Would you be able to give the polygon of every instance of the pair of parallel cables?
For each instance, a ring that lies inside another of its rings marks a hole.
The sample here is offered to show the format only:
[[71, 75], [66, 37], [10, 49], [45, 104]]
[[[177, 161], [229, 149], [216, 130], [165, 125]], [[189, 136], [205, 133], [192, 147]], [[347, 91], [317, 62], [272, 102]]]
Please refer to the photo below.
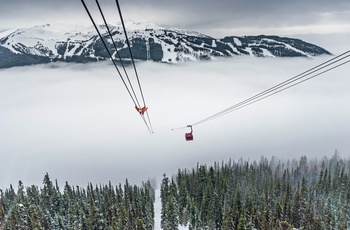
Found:
[[[125, 77], [121, 73], [113, 56], [114, 52], [110, 51], [106, 43], [87, 6], [83, 0], [81, 0], [82, 3], [91, 21], [97, 32], [99, 37], [105, 48], [118, 73], [124, 85], [127, 90], [129, 95], [133, 102], [135, 107], [138, 111], [146, 126], [150, 133], [153, 133], [153, 130], [146, 104], [143, 93], [138, 74], [135, 64], [131, 49], [131, 45], [128, 37], [123, 18], [120, 6], [118, 0], [116, 0], [116, 4], [120, 18], [129, 52], [131, 60], [134, 70], [143, 104], [143, 106], [141, 106], [132, 84], [129, 77], [122, 59], [119, 53], [114, 39], [113, 38], [111, 31], [109, 27], [98, 0], [95, 0], [98, 8], [107, 30], [109, 37], [111, 40], [116, 53], [124, 71]], [[145, 113], [147, 117], [147, 121], [144, 115]]]
[[350, 50], [339, 55], [334, 57], [329, 60], [318, 65], [291, 78], [270, 88], [247, 99], [223, 110], [197, 122], [193, 123], [193, 124], [171, 130], [183, 129], [197, 125], [216, 119], [227, 114], [235, 111], [257, 102], [264, 99], [281, 92], [306, 81], [321, 75], [332, 70], [344, 65], [350, 62]]

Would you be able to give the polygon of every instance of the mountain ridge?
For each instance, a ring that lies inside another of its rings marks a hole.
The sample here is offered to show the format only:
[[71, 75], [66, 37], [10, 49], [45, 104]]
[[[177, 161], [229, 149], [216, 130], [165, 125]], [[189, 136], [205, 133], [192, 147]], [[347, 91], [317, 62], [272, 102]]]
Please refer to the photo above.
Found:
[[[210, 60], [220, 57], [229, 57], [237, 55], [247, 55], [259, 57], [311, 57], [321, 55], [328, 55], [332, 54], [323, 48], [296, 38], [282, 37], [274, 35], [242, 36], [227, 36], [223, 38], [215, 38], [198, 32], [183, 29], [162, 27], [149, 23], [127, 22], [126, 26], [133, 56], [137, 60], [143, 61], [148, 60], [165, 63], [176, 63], [195, 60]], [[88, 26], [61, 24], [45, 24], [28, 28], [8, 30], [0, 33], [0, 68], [53, 62], [57, 61], [81, 63], [91, 62], [109, 59], [109, 56], [93, 26]], [[120, 57], [125, 61], [130, 60], [130, 56], [121, 25], [109, 25], [110, 30], [117, 47]], [[99, 29], [110, 51], [113, 51], [113, 58], [119, 59], [107, 31], [106, 26], [99, 25]]]

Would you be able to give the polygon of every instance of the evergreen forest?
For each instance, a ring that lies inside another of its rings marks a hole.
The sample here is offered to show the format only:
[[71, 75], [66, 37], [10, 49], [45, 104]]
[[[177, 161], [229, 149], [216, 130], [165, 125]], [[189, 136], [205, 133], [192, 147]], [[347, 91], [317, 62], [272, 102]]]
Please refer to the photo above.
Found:
[[[250, 230], [311, 229], [319, 230], [337, 229], [341, 230], [350, 229], [350, 159], [342, 159], [336, 151], [331, 158], [314, 159], [310, 160], [304, 155], [299, 159], [284, 161], [273, 157], [269, 160], [263, 156], [259, 161], [229, 160], [225, 162], [216, 162], [211, 165], [199, 164], [191, 169], [180, 169], [170, 177], [164, 174], [160, 183], [160, 197], [155, 197], [155, 185], [148, 180], [140, 185], [130, 185], [127, 179], [123, 185], [94, 185], [90, 183], [84, 188], [73, 186], [66, 182], [62, 190], [56, 181], [52, 182], [48, 174], [46, 174], [41, 187], [33, 185], [26, 188], [20, 180], [16, 191], [12, 185], [0, 192], [0, 229], [119, 229], [126, 230], [153, 229], [160, 224], [155, 222], [155, 212], [159, 212], [162, 230], [172, 230], [182, 228], [195, 229]], [[155, 210], [156, 199], [160, 200], [160, 210]]]
[[226, 163], [215, 163], [211, 166], [199, 165], [191, 170], [179, 169], [176, 176], [169, 178], [164, 174], [161, 186], [161, 199], [162, 203], [161, 218], [162, 229], [177, 229], [177, 224], [186, 226], [190, 229], [219, 229], [228, 230], [259, 229], [263, 230], [280, 229], [298, 229], [321, 230], [337, 229], [341, 230], [350, 229], [350, 160], [341, 159], [337, 151], [331, 159], [325, 158], [320, 161], [314, 160], [309, 162], [305, 155], [298, 160], [283, 162], [273, 157], [270, 161], [262, 156], [260, 163], [240, 160], [236, 162], [231, 160]]
[[4, 191], [0, 191], [0, 229], [22, 230], [57, 229], [137, 229], [145, 229], [149, 230], [154, 229], [154, 204], [155, 198], [154, 191], [149, 180], [141, 186], [135, 186], [129, 185], [127, 179], [124, 185], [114, 186], [110, 184], [103, 186], [94, 186], [90, 183], [86, 188], [74, 187], [66, 183], [62, 191], [60, 189], [56, 180], [55, 186], [50, 179], [48, 174], [46, 174], [43, 181], [43, 188], [39, 188], [34, 185], [25, 189], [21, 181], [19, 181], [17, 193], [12, 186]]

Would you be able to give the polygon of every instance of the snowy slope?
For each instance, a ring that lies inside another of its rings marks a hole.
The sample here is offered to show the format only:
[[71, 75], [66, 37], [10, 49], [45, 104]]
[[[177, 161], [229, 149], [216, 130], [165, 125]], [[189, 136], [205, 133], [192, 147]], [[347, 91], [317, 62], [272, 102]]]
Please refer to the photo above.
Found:
[[[145, 23], [126, 21], [127, 34], [130, 41], [133, 57], [138, 60], [152, 60], [157, 62], [174, 63], [197, 60], [210, 60], [219, 57], [228, 57], [236, 55], [248, 55], [260, 57], [309, 57], [331, 53], [322, 48], [298, 39], [262, 35], [258, 36], [247, 36], [241, 37], [233, 36], [217, 39], [197, 32], [182, 29], [161, 27], [151, 23]], [[50, 62], [53, 61], [76, 62], [82, 63], [108, 59], [110, 58], [93, 26], [86, 26], [62, 24], [47, 24], [26, 28], [0, 32], [0, 68]], [[109, 36], [106, 26], [99, 26], [100, 32], [114, 58], [131, 59], [121, 24], [108, 25], [112, 35], [113, 40]], [[115, 42], [118, 52], [115, 52], [113, 41]]]

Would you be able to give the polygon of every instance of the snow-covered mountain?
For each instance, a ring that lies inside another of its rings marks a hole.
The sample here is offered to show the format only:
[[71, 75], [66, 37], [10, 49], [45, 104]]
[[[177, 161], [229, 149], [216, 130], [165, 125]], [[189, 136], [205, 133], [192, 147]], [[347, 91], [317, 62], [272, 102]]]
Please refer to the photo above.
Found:
[[[248, 55], [260, 57], [308, 57], [326, 54], [331, 54], [326, 50], [313, 44], [308, 43], [298, 39], [274, 36], [229, 36], [219, 39], [192, 31], [170, 28], [165, 28], [149, 23], [143, 23], [127, 22], [126, 26], [131, 44], [133, 57], [138, 60], [152, 60], [157, 62], [174, 63], [193, 60], [208, 60], [218, 57], [227, 57], [237, 55]], [[56, 24], [47, 24], [28, 28], [11, 30], [0, 33], [0, 68], [52, 62], [53, 61], [73, 62], [82, 63], [108, 59], [109, 57], [102, 43], [93, 26], [86, 27], [78, 25]], [[131, 59], [121, 25], [109, 25], [120, 56], [124, 59]], [[113, 44], [105, 26], [98, 26], [113, 55], [117, 58]]]

